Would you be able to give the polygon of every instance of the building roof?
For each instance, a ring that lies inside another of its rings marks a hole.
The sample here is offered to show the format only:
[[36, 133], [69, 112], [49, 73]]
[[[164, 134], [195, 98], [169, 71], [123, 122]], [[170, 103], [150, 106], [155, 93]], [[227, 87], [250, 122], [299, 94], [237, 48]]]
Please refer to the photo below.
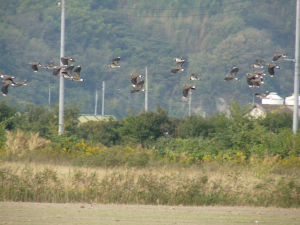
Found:
[[285, 105], [281, 105], [265, 104], [258, 104], [256, 103], [253, 108], [255, 107], [260, 109], [266, 112], [280, 113], [284, 113], [284, 112], [288, 113], [292, 113], [293, 111], [293, 107], [290, 107]]
[[267, 95], [266, 99], [277, 100], [283, 100], [283, 98], [279, 96], [276, 92], [270, 92], [268, 96]]
[[114, 119], [116, 119], [115, 116], [111, 115], [96, 115], [88, 114], [84, 114], [80, 116], [79, 117], [79, 123], [84, 123], [90, 121], [101, 121], [105, 120], [108, 121], [111, 116]]
[[[260, 116], [265, 117], [266, 113], [293, 113], [294, 106], [284, 105], [263, 104], [257, 104], [256, 102], [250, 111], [250, 115], [254, 116], [256, 118]], [[299, 105], [298, 111], [298, 115], [300, 118], [300, 107]]]

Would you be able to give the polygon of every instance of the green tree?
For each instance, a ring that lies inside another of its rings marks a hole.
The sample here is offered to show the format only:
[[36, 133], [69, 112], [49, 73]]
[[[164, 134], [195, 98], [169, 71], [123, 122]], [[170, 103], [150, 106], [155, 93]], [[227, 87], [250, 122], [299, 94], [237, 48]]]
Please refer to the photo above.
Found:
[[278, 133], [281, 128], [292, 128], [293, 119], [292, 117], [292, 113], [285, 113], [287, 112], [282, 113], [278, 113], [268, 112], [264, 118], [258, 118], [259, 124], [267, 128], [269, 130]]
[[6, 129], [11, 130], [15, 127], [14, 126], [13, 118], [15, 115], [17, 111], [17, 108], [12, 106], [9, 106], [5, 100], [2, 100], [0, 103], [0, 123], [2, 123], [5, 127]]
[[207, 119], [199, 115], [190, 115], [192, 116], [188, 116], [183, 119], [183, 124], [178, 127], [178, 133], [179, 137], [184, 138], [191, 137], [195, 137], [200, 136], [207, 137], [209, 132], [212, 127], [212, 126]]
[[0, 149], [5, 146], [6, 140], [6, 135], [5, 126], [3, 122], [0, 122]]
[[80, 124], [78, 128], [77, 135], [78, 133], [78, 138], [83, 138], [83, 139], [91, 141], [93, 143], [101, 143], [106, 146], [110, 146], [115, 145], [120, 143], [120, 141], [121, 137], [119, 136], [118, 129], [120, 126], [120, 121], [116, 120], [112, 117], [109, 117], [108, 121], [89, 121], [85, 123]]
[[170, 124], [170, 121], [168, 117], [168, 110], [164, 110], [157, 104], [157, 113], [151, 111], [139, 114], [135, 116], [131, 114], [130, 116], [121, 120], [121, 126], [118, 130], [119, 133], [125, 141], [129, 141], [132, 143], [143, 143], [147, 140], [155, 140], [166, 132]]
[[57, 117], [54, 112], [54, 111], [49, 109], [49, 108], [42, 105], [37, 106], [33, 104], [27, 104], [25, 108], [19, 112], [20, 113], [16, 116], [15, 116], [13, 120], [15, 124], [15, 129], [20, 129], [26, 132], [31, 132], [36, 133], [38, 132], [41, 137], [46, 137], [50, 135], [49, 131], [50, 131], [51, 124], [56, 124]]

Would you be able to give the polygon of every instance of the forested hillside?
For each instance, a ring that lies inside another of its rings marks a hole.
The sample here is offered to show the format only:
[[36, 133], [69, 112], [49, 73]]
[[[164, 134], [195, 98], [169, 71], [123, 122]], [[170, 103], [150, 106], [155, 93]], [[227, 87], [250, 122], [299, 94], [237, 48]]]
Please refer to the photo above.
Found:
[[[132, 87], [130, 80], [130, 73], [135, 72], [143, 75], [148, 65], [149, 83], [149, 109], [154, 111], [156, 103], [169, 110], [169, 116], [181, 117], [188, 114], [188, 101], [182, 99], [183, 83], [194, 83], [198, 89], [192, 93], [192, 114], [207, 113], [227, 109], [231, 98], [237, 100], [242, 106], [252, 101], [254, 92], [276, 91], [282, 98], [293, 93], [293, 78], [294, 64], [280, 59], [277, 64], [283, 69], [276, 71], [274, 78], [266, 77], [266, 83], [259, 89], [249, 88], [246, 81], [246, 73], [255, 71], [250, 66], [256, 58], [262, 58], [270, 62], [274, 53], [286, 53], [289, 58], [294, 58], [295, 28], [295, 10], [296, 2], [292, 0], [190, 0], [183, 1], [172, 0], [109, 0], [66, 0], [66, 56], [71, 56], [76, 60], [75, 65], [82, 65], [81, 75], [85, 82], [73, 82], [65, 79], [65, 103], [81, 104], [81, 113], [93, 114], [95, 105], [95, 90], [101, 95], [102, 81], [106, 81], [105, 104], [105, 114], [122, 118], [128, 115], [129, 108], [136, 114], [143, 108], [145, 92], [130, 94]], [[54, 0], [1, 0], [0, 5], [0, 73], [16, 76], [15, 81], [28, 80], [29, 87], [9, 88], [8, 97], [1, 96], [0, 100], [4, 99], [12, 105], [16, 105], [21, 108], [28, 102], [47, 105], [49, 96], [49, 84], [54, 87], [51, 91], [51, 103], [58, 103], [59, 91], [59, 77], [53, 77], [51, 71], [40, 68], [38, 73], [34, 73], [29, 64], [30, 61], [38, 61], [43, 65], [52, 60], [58, 65], [60, 57], [60, 39], [61, 9]], [[176, 65], [172, 58], [178, 54], [187, 60], [183, 66], [187, 71], [171, 74], [171, 68]], [[232, 68], [237, 66], [240, 70], [237, 75], [240, 81], [223, 81], [225, 76]], [[123, 69], [112, 69], [107, 66], [115, 57], [121, 57], [120, 65]], [[195, 82], [188, 80], [190, 73], [200, 73], [202, 80]], [[98, 112], [101, 112], [101, 98], [98, 99]]]

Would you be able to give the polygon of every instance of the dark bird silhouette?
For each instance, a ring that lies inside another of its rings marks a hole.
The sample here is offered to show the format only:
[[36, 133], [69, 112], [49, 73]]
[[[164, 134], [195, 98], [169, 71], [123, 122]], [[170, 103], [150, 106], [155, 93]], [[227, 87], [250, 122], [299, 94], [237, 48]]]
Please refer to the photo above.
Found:
[[189, 89], [196, 90], [196, 86], [185, 84], [184, 83], [183, 94], [183, 98], [186, 98], [188, 95]]
[[29, 63], [31, 67], [34, 71], [34, 72], [38, 72], [38, 66], [43, 66], [38, 62], [31, 62]]
[[84, 79], [80, 78], [81, 66], [79, 65], [73, 72], [73, 77], [69, 78], [73, 81], [84, 81]]
[[2, 75], [0, 72], [0, 77], [4, 80], [2, 81], [9, 80], [13, 81], [13, 80], [15, 77], [8, 75]]
[[62, 66], [57, 66], [57, 67], [53, 69], [53, 76], [57, 76], [62, 68], [65, 68]]
[[176, 62], [185, 62], [185, 61], [182, 57], [178, 56], [176, 56], [172, 59]]
[[282, 57], [283, 58], [287, 57], [286, 56], [286, 54], [275, 54], [273, 57], [273, 62], [278, 60], [278, 59]]
[[68, 61], [75, 62], [75, 60], [73, 58], [69, 57], [61, 57], [61, 61], [64, 66], [68, 66]]
[[252, 81], [254, 87], [260, 88], [260, 85], [263, 84], [264, 84], [264, 78], [262, 77], [258, 77], [253, 80]]
[[247, 77], [247, 82], [249, 87], [254, 87], [254, 85], [253, 80], [254, 80], [259, 76], [253, 73], [246, 73]]
[[172, 74], [174, 74], [178, 72], [180, 70], [181, 71], [185, 71], [185, 69], [182, 69], [182, 65], [183, 65], [185, 61], [181, 62], [177, 62], [177, 63], [176, 67], [173, 67], [171, 71]]
[[132, 73], [130, 74], [131, 76], [131, 82], [134, 88], [137, 84], [137, 78], [142, 78], [143, 76], [136, 73]]
[[247, 76], [247, 82], [250, 88], [251, 87], [258, 87], [259, 89], [260, 85], [260, 84], [264, 84], [263, 77], [255, 74], [253, 73], [248, 73], [246, 74]]
[[255, 60], [255, 63], [259, 63], [260, 64], [264, 62], [266, 62], [266, 60], [265, 59], [261, 59], [259, 58]]
[[144, 91], [144, 92], [147, 90], [143, 89], [144, 80], [140, 80], [142, 81], [139, 81], [137, 85], [133, 87], [133, 90], [132, 88], [131, 93], [139, 92], [140, 91]]
[[201, 79], [197, 77], [201, 75], [200, 74], [192, 73], [190, 77], [188, 78], [193, 81], [200, 80], [201, 80]]
[[261, 99], [265, 98], [271, 93], [268, 91], [264, 92], [266, 93], [261, 94], [257, 93], [253, 94], [255, 96]]
[[280, 69], [280, 67], [275, 64], [270, 63], [272, 64], [267, 63], [269, 64], [266, 64], [266, 65], [268, 68], [268, 72], [270, 75], [270, 77], [273, 77], [275, 74], [275, 70], [273, 69]]
[[266, 76], [265, 71], [255, 71], [254, 74], [262, 76]]
[[251, 67], [256, 68], [264, 68], [264, 66], [262, 66], [260, 62], [256, 62], [252, 64], [251, 63]]
[[58, 67], [56, 66], [54, 66], [54, 61], [49, 61], [51, 62], [48, 62], [46, 66], [43, 67], [46, 69], [54, 69]]
[[118, 65], [118, 63], [121, 59], [121, 57], [118, 57], [112, 60], [112, 61], [108, 66], [111, 68], [122, 68], [122, 67]]
[[8, 92], [8, 88], [10, 84], [11, 85], [14, 86], [15, 84], [12, 80], [6, 79], [8, 80], [4, 80], [2, 81], [3, 83], [1, 87], [1, 90], [3, 94], [3, 96], [7, 96]]
[[234, 80], [232, 79], [237, 80], [239, 81], [238, 77], [237, 79], [236, 76], [236, 75], [239, 70], [237, 67], [233, 67], [233, 68], [226, 76], [224, 80], [225, 81], [230, 80]]
[[63, 78], [71, 79], [71, 73], [74, 67], [73, 63], [72, 65], [71, 65], [65, 69], [63, 69], [62, 73], [61, 71], [61, 76], [65, 77]]
[[15, 82], [15, 85], [12, 86], [14, 87], [26, 86], [30, 86], [26, 83], [29, 81], [25, 80], [22, 82]]

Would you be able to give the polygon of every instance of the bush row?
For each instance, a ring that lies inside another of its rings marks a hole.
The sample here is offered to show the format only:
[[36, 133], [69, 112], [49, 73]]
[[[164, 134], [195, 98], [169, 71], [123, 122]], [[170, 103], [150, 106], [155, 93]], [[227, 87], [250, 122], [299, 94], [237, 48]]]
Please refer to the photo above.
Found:
[[[126, 146], [135, 147], [140, 144], [144, 149], [154, 149], [155, 154], [158, 158], [168, 156], [170, 158], [184, 154], [191, 156], [191, 160], [196, 161], [208, 156], [215, 157], [221, 154], [224, 158], [233, 156], [240, 152], [248, 159], [253, 154], [263, 157], [265, 155], [277, 155], [281, 157], [300, 156], [300, 134], [293, 135], [291, 130], [292, 118], [291, 114], [268, 113], [265, 118], [255, 119], [248, 115], [251, 106], [240, 107], [236, 101], [232, 101], [230, 107], [230, 116], [224, 113], [217, 113], [207, 116], [195, 115], [178, 118], [168, 117], [168, 110], [164, 110], [158, 104], [156, 112], [151, 111], [134, 115], [118, 120], [111, 117], [108, 121], [90, 121], [82, 124], [78, 122], [79, 107], [66, 106], [65, 113], [65, 134], [57, 136], [58, 110], [57, 106], [51, 110], [43, 106], [37, 106], [30, 104], [24, 109], [18, 112], [16, 108], [7, 105], [4, 100], [0, 104], [0, 134], [5, 134], [5, 129], [16, 133], [18, 129], [28, 133], [39, 133], [39, 136], [50, 140], [52, 149], [69, 149], [68, 145], [75, 145], [83, 140], [91, 146]], [[0, 148], [5, 146], [6, 139], [0, 135]]]

